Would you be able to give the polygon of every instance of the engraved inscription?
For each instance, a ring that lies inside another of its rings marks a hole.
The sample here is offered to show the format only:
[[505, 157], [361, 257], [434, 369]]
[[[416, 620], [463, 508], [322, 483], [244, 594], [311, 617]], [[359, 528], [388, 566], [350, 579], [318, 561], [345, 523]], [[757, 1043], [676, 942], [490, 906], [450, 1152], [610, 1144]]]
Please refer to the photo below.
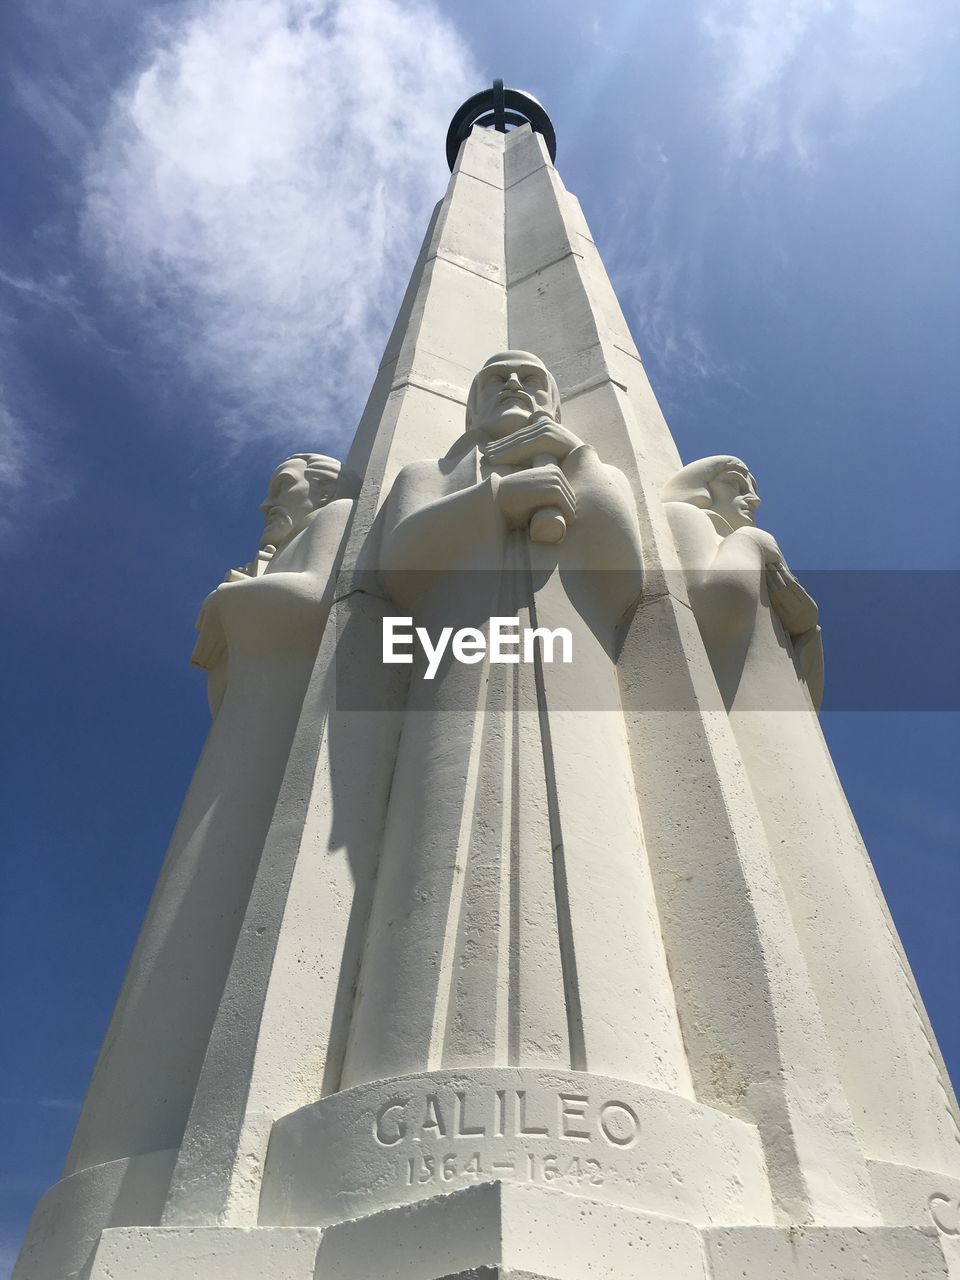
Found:
[[465, 1137], [484, 1136], [486, 1132], [484, 1125], [471, 1126], [466, 1123], [466, 1094], [458, 1090], [455, 1094], [454, 1112], [455, 1116], [454, 1128], [457, 1137]]
[[527, 1153], [525, 1159], [497, 1160], [485, 1164], [481, 1151], [466, 1153], [449, 1152], [439, 1156], [420, 1151], [406, 1160], [403, 1167], [403, 1179], [408, 1186], [425, 1186], [430, 1184], [447, 1183], [459, 1178], [478, 1181], [485, 1177], [506, 1174], [531, 1182], [566, 1182], [578, 1185], [601, 1186], [604, 1180], [602, 1165], [597, 1159], [551, 1154]]
[[621, 1101], [611, 1101], [604, 1104], [600, 1111], [599, 1120], [600, 1129], [603, 1136], [613, 1147], [629, 1148], [636, 1142], [639, 1131], [639, 1120], [633, 1109], [627, 1104]]
[[403, 1117], [403, 1112], [408, 1100], [403, 1099], [391, 1101], [383, 1105], [377, 1113], [374, 1121], [373, 1136], [377, 1143], [382, 1146], [392, 1146], [397, 1144], [406, 1136], [407, 1126]]
[[934, 1193], [929, 1198], [928, 1204], [931, 1218], [938, 1230], [947, 1236], [960, 1236], [960, 1200], [954, 1196], [949, 1196], [942, 1193]]
[[591, 1136], [589, 1129], [582, 1127], [589, 1099], [584, 1094], [560, 1093], [558, 1096], [560, 1107], [560, 1136], [565, 1138], [581, 1140], [589, 1140]]
[[383, 1103], [372, 1118], [372, 1136], [379, 1147], [394, 1147], [405, 1140], [432, 1145], [440, 1141], [474, 1141], [479, 1138], [531, 1140], [544, 1143], [559, 1140], [588, 1143], [594, 1141], [623, 1150], [633, 1147], [640, 1137], [640, 1120], [634, 1107], [620, 1099], [591, 1100], [587, 1094], [563, 1091], [538, 1093], [530, 1097], [524, 1088], [514, 1090], [429, 1092], [421, 1096], [394, 1096]]
[[[266, 1209], [272, 1220], [293, 1212], [321, 1226], [494, 1183], [624, 1206], [698, 1222], [736, 1214], [736, 1220], [751, 1220], [769, 1193], [759, 1140], [752, 1127], [698, 1104], [634, 1082], [562, 1069], [466, 1066], [401, 1076], [347, 1088], [283, 1118], [276, 1127]], [[946, 1176], [929, 1185], [915, 1207], [926, 1222], [927, 1197], [934, 1188], [956, 1196], [960, 1191]], [[954, 1228], [953, 1205], [935, 1202], [939, 1222], [948, 1230]], [[736, 1164], [738, 1179], [727, 1176]]]

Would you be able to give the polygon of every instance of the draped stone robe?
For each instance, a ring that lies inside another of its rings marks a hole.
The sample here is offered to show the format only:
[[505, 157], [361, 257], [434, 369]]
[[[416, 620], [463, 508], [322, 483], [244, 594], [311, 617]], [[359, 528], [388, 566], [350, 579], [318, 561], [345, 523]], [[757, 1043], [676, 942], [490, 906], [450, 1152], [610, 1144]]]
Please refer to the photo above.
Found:
[[227, 650], [226, 688], [183, 806], [95, 1071], [70, 1153], [67, 1173], [115, 1160], [166, 1150], [167, 1175], [179, 1145], [269, 823], [330, 603], [331, 577], [353, 503], [340, 499], [320, 508], [307, 527], [273, 558], [262, 576], [226, 583], [207, 601], [225, 635]]
[[[790, 910], [871, 1177], [888, 1222], [916, 1219], [928, 1195], [960, 1176], [957, 1123], [941, 1060], [911, 974], [860, 835], [832, 763], [806, 680], [817, 681], [818, 636], [806, 632], [799, 647], [786, 633], [771, 603], [762, 553], [746, 529], [735, 531], [718, 515], [683, 502], [667, 502], [666, 508], [690, 587], [690, 597], [746, 769]], [[931, 1170], [927, 1182], [916, 1170]]]
[[444, 1066], [507, 1064], [546, 1065], [603, 1072], [692, 1096], [653, 897], [617, 684], [616, 658], [619, 628], [641, 591], [640, 545], [634, 501], [624, 476], [585, 445], [573, 450], [562, 466], [577, 496], [577, 511], [561, 544], [533, 544], [526, 529], [511, 531], [495, 502], [493, 474], [469, 432], [441, 462], [415, 462], [400, 473], [386, 505], [380, 561], [383, 581], [397, 610], [437, 637], [442, 627], [484, 626], [491, 616], [519, 616], [521, 626], [568, 627], [573, 637], [573, 662], [462, 665], [447, 655], [434, 681], [423, 680], [422, 663], [413, 669], [341, 1086]]

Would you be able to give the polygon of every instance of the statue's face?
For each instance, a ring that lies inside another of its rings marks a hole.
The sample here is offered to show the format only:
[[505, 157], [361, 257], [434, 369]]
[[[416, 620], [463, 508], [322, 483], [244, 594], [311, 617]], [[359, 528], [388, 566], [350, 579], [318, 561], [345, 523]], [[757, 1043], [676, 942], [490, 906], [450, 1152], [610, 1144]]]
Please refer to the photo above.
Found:
[[535, 415], [555, 412], [548, 374], [543, 365], [518, 354], [485, 366], [475, 379], [476, 405], [472, 423], [473, 428], [492, 439], [504, 438], [524, 426]]
[[761, 500], [758, 496], [753, 478], [738, 471], [731, 470], [720, 475], [710, 484], [711, 502], [712, 509], [719, 515], [734, 529], [755, 525], [755, 514]]
[[305, 474], [307, 463], [305, 459], [290, 459], [282, 464], [272, 475], [265, 498], [260, 506], [264, 514], [264, 529], [260, 541], [261, 548], [271, 545], [278, 550], [289, 542], [307, 526], [310, 517], [318, 506], [317, 496]]

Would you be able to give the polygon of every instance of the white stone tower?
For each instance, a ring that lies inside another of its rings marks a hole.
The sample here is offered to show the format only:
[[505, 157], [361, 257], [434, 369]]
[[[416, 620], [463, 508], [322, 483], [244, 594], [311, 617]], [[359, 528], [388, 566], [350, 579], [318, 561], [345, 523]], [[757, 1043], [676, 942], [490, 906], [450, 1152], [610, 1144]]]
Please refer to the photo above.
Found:
[[[682, 466], [582, 213], [553, 168], [554, 132], [539, 103], [497, 84], [462, 107], [450, 128], [451, 183], [433, 218], [346, 463], [306, 454], [284, 461], [271, 480], [262, 553], [206, 601], [195, 661], [209, 671], [214, 720], [84, 1104], [63, 1178], [37, 1206], [16, 1280], [430, 1280], [508, 1276], [547, 1280], [923, 1280], [960, 1275], [960, 1151], [956, 1103], [918, 994], [817, 724], [822, 657], [816, 607], [790, 573], [772, 535], [755, 527], [756, 484], [742, 461], [722, 454]], [[384, 618], [439, 634], [473, 627], [429, 667], [417, 643], [412, 664], [384, 662]], [[530, 644], [494, 649], [492, 617], [542, 632]]]

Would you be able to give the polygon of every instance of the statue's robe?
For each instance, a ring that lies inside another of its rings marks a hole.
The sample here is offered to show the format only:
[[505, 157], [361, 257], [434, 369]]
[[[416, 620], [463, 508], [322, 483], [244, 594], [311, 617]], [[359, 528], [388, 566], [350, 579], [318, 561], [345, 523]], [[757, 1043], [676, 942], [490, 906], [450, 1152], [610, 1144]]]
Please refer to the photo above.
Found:
[[787, 635], [771, 603], [762, 552], [746, 530], [734, 532], [720, 516], [680, 501], [665, 504], [685, 572], [691, 602], [730, 718], [788, 902], [840, 1075], [881, 1204], [911, 1195], [898, 1166], [906, 1165], [958, 1175], [957, 1126], [940, 1073], [943, 1069], [908, 967], [866, 851], [833, 766], [814, 707], [818, 667], [819, 633], [806, 632], [799, 645]]
[[353, 503], [339, 499], [318, 510], [305, 530], [274, 556], [262, 576], [224, 583], [208, 600], [206, 625], [220, 626], [226, 642], [225, 690], [186, 797], [94, 1074], [68, 1159], [67, 1174], [104, 1162], [168, 1151], [167, 1176], [181, 1138], [276, 799], [330, 603], [334, 568]]
[[422, 659], [414, 668], [391, 789], [374, 898], [340, 1086], [443, 1066], [510, 1064], [572, 1067], [636, 1080], [690, 1096], [691, 1091], [650, 882], [615, 666], [621, 629], [643, 586], [635, 504], [624, 476], [585, 445], [573, 450], [562, 466], [577, 496], [576, 515], [559, 545], [533, 544], [526, 529], [510, 529], [495, 501], [494, 473], [469, 432], [444, 460], [409, 464], [397, 477], [383, 514], [380, 576], [397, 614], [409, 616], [435, 640], [442, 627], [484, 627], [491, 616], [519, 617], [521, 626], [566, 627], [572, 634], [573, 661], [512, 665], [459, 663], [448, 653], [434, 680], [426, 681]]

